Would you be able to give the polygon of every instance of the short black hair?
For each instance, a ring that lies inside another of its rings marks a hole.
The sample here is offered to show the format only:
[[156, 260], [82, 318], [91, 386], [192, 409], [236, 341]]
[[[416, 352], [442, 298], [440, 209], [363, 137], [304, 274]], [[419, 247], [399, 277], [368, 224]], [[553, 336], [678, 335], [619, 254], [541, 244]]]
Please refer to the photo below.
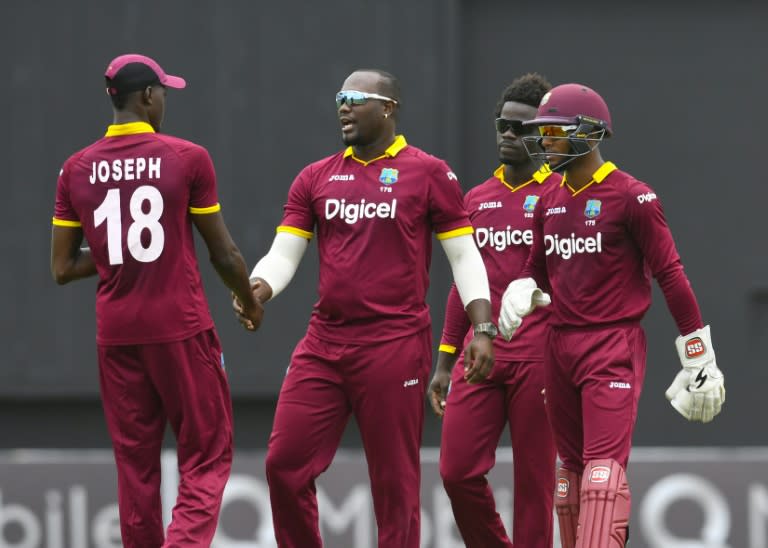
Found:
[[512, 101], [528, 105], [534, 107], [538, 107], [543, 97], [552, 87], [549, 81], [537, 72], [526, 74], [517, 78], [509, 85], [503, 91], [495, 109], [495, 118], [500, 117], [502, 108], [506, 102]]
[[398, 105], [401, 104], [401, 93], [399, 80], [392, 74], [380, 69], [373, 69], [365, 68], [356, 70], [353, 72], [367, 72], [377, 74], [381, 79], [380, 85], [381, 87], [381, 94], [398, 101]]
[[115, 95], [110, 95], [111, 102], [115, 110], [121, 111], [125, 109], [127, 105], [128, 100], [133, 92], [126, 93]]
[[[131, 101], [136, 101], [140, 100], [140, 96], [144, 93], [146, 87], [140, 90], [131, 91], [110, 95], [111, 102], [115, 110], [122, 111], [126, 109]], [[165, 87], [160, 83], [147, 86], [148, 87]]]

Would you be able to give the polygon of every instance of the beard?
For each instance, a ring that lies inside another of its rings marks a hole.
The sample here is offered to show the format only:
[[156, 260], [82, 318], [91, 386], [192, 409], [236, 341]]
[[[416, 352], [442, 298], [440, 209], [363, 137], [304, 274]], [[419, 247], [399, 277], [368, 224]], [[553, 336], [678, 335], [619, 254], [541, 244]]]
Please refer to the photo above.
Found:
[[348, 133], [342, 132], [342, 141], [345, 146], [364, 146], [370, 144], [370, 139], [366, 138], [365, 134], [361, 132], [361, 129], [359, 125], [356, 125], [352, 131]]
[[499, 151], [498, 158], [501, 164], [505, 165], [518, 166], [528, 163], [530, 159], [526, 151], [522, 150], [523, 151], [517, 151], [511, 154], [509, 152], [505, 153]]

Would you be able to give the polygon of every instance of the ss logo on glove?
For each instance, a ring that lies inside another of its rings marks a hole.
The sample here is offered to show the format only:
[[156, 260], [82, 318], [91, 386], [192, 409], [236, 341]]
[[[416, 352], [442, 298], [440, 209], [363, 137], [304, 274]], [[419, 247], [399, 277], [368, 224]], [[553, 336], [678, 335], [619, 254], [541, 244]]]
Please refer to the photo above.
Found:
[[711, 342], [709, 325], [684, 337], [677, 337], [676, 346], [683, 370], [679, 372], [665, 394], [673, 407], [688, 420], [698, 422], [710, 422], [720, 412], [725, 399], [724, 374], [717, 368], [714, 351]]

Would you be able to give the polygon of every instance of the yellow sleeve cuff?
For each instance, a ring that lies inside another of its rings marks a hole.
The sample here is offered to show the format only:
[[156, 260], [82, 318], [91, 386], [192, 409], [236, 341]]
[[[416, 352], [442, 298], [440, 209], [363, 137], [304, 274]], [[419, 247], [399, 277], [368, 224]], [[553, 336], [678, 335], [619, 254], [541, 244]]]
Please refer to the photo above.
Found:
[[209, 214], [217, 212], [221, 210], [221, 207], [219, 203], [214, 204], [216, 205], [201, 208], [191, 207], [189, 209], [190, 214]]
[[289, 226], [281, 225], [276, 228], [276, 232], [279, 233], [283, 232], [288, 233], [311, 240], [313, 236], [313, 232], [306, 231], [298, 228]]
[[457, 349], [455, 346], [446, 344], [440, 344], [438, 350], [444, 352], [451, 354], [455, 354]]
[[438, 240], [443, 240], [452, 238], [464, 235], [469, 235], [473, 234], [474, 230], [472, 226], [468, 226], [455, 229], [450, 231], [439, 233], [438, 232], [436, 236]]
[[52, 219], [52, 224], [56, 226], [69, 227], [80, 227], [82, 226], [81, 222], [68, 220], [58, 219], [54, 216]]

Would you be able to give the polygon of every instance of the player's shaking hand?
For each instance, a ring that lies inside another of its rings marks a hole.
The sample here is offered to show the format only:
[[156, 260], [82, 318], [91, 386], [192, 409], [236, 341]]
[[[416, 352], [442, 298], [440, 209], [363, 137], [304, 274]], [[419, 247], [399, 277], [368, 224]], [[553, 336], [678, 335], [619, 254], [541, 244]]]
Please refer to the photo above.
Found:
[[254, 280], [251, 285], [251, 289], [253, 296], [253, 302], [251, 306], [246, 308], [233, 292], [232, 295], [232, 306], [238, 320], [242, 324], [244, 328], [250, 331], [256, 331], [260, 326], [263, 319], [264, 311], [262, 303], [261, 294], [262, 284], [261, 280]]

